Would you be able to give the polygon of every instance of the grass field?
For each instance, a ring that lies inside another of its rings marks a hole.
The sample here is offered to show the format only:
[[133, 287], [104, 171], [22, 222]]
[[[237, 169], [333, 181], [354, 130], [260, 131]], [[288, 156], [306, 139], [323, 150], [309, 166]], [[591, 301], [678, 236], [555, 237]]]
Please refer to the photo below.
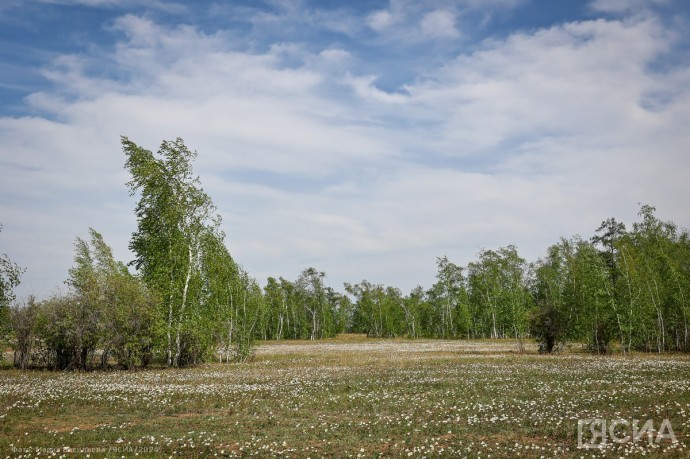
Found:
[[[518, 355], [514, 341], [430, 341], [374, 340], [344, 336], [325, 342], [269, 342], [258, 347], [254, 360], [244, 364], [212, 364], [184, 370], [156, 369], [137, 372], [68, 373], [0, 371], [0, 457], [205, 457], [209, 456], [276, 457], [563, 457], [687, 457], [690, 453], [690, 357], [683, 355], [594, 356], [570, 350], [555, 356], [537, 355], [533, 346]], [[657, 430], [666, 418], [678, 441], [660, 437], [650, 443], [647, 437], [616, 444], [609, 436], [604, 449], [578, 449], [578, 419], [623, 420], [614, 432], [620, 439], [631, 433], [633, 420], [650, 421]]]

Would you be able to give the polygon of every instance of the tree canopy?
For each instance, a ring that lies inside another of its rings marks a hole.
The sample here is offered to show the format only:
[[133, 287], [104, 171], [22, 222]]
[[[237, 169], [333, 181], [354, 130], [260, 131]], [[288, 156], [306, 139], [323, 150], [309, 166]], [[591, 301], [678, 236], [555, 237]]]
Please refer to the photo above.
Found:
[[379, 338], [393, 337], [458, 339], [507, 338], [515, 340], [522, 351], [525, 338], [537, 339], [541, 351], [552, 353], [567, 342], [578, 342], [597, 353], [641, 351], [690, 351], [690, 237], [687, 231], [656, 217], [654, 206], [640, 205], [639, 220], [628, 227], [614, 218], [605, 219], [588, 240], [578, 236], [563, 238], [546, 249], [544, 257], [529, 263], [514, 245], [479, 251], [476, 258], [461, 266], [444, 255], [436, 259], [436, 280], [428, 290], [419, 285], [406, 295], [396, 287], [363, 280], [356, 284], [344, 283], [342, 293], [327, 285], [327, 274], [313, 267], [305, 268], [295, 280], [269, 277], [263, 288], [229, 253], [217, 210], [192, 168], [197, 154], [186, 147], [182, 139], [163, 141], [156, 154], [122, 137], [129, 192], [138, 198], [134, 211], [137, 223], [129, 244], [135, 258], [128, 265], [117, 260], [99, 232], [89, 228], [89, 239], [75, 238], [74, 264], [68, 273], [68, 292], [37, 303], [32, 297], [20, 305], [13, 292], [24, 270], [3, 254], [0, 258], [0, 330], [15, 352], [14, 364], [21, 368], [36, 366], [60, 369], [85, 369], [97, 366], [144, 367], [155, 361], [176, 368], [215, 358], [221, 362], [249, 359], [256, 339], [325, 339], [347, 331]]

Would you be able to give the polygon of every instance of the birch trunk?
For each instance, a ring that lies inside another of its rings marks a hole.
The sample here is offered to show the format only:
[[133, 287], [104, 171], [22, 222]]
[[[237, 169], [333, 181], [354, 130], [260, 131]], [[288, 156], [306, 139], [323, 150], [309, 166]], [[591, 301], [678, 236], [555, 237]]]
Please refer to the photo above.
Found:
[[173, 363], [175, 367], [179, 367], [179, 360], [181, 352], [181, 327], [187, 302], [187, 297], [192, 274], [193, 262], [193, 252], [191, 244], [188, 249], [188, 268], [183, 291], [182, 300], [179, 313], [178, 324], [176, 332], [176, 350]]

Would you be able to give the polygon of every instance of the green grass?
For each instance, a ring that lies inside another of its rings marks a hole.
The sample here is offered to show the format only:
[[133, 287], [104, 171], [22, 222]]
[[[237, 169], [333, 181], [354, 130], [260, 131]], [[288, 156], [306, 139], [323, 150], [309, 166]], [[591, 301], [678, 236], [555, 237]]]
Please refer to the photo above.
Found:
[[[688, 455], [690, 424], [690, 357], [682, 355], [593, 356], [574, 351], [555, 356], [539, 356], [532, 345], [525, 354], [516, 353], [513, 341], [437, 341], [369, 340], [361, 336], [344, 336], [321, 342], [286, 342], [262, 344], [252, 362], [244, 364], [211, 364], [192, 369], [121, 372], [65, 373], [0, 371], [0, 451], [10, 457], [47, 457], [54, 451], [56, 457], [134, 457], [205, 457], [209, 456], [278, 457], [634, 457], [644, 452], [647, 456], [684, 457]], [[678, 442], [608, 444], [605, 450], [582, 450], [577, 448], [577, 422], [585, 418], [652, 420], [657, 429], [665, 418], [670, 421]]]

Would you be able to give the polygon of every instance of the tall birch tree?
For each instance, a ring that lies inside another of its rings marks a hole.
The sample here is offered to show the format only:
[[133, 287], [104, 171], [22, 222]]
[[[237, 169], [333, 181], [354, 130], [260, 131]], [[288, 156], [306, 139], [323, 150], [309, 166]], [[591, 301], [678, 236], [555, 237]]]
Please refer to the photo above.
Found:
[[217, 232], [220, 221], [215, 215], [215, 208], [210, 198], [202, 189], [199, 179], [193, 174], [192, 163], [197, 155], [186, 147], [182, 139], [162, 142], [156, 156], [123, 136], [122, 145], [126, 158], [126, 169], [132, 174], [128, 185], [132, 195], [139, 193], [140, 198], [135, 209], [138, 227], [130, 242], [130, 249], [137, 255], [133, 263], [149, 285], [154, 287], [162, 296], [163, 313], [166, 318], [164, 327], [166, 360], [168, 365], [176, 367], [190, 359], [194, 361], [197, 357], [183, 356], [183, 352], [196, 354], [202, 351], [193, 319], [206, 315], [208, 311], [201, 311], [203, 304], [200, 300], [204, 279], [202, 271], [202, 259], [204, 235]]

